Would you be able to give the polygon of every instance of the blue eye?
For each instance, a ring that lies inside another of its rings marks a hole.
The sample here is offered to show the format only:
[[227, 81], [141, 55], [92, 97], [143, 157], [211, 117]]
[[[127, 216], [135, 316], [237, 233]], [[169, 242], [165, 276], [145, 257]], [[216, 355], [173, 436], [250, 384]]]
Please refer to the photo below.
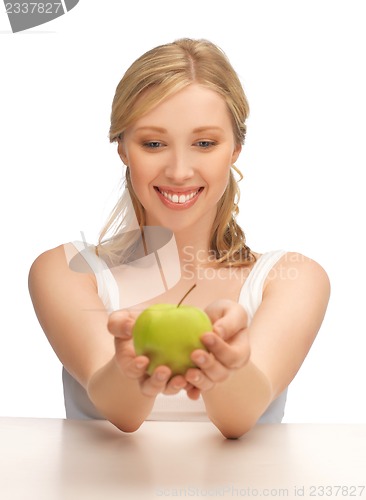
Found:
[[162, 145], [162, 143], [158, 141], [148, 141], [143, 143], [143, 146], [147, 148], [154, 149], [160, 148]]
[[197, 144], [198, 144], [200, 148], [207, 149], [215, 145], [215, 142], [211, 141], [198, 141]]

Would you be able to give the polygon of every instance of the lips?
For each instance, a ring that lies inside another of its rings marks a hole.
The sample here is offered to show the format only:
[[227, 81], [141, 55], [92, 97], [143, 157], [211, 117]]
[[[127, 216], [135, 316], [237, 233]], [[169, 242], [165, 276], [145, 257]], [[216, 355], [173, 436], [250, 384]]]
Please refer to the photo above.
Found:
[[165, 205], [176, 208], [187, 208], [193, 205], [198, 198], [204, 187], [194, 187], [187, 189], [183, 190], [173, 189], [163, 186], [155, 186], [154, 188]]

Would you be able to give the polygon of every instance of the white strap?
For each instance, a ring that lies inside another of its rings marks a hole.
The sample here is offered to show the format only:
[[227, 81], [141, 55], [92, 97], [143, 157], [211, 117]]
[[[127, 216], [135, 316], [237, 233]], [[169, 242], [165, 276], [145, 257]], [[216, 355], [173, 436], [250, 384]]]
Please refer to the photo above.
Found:
[[264, 253], [262, 254], [254, 265], [242, 288], [239, 299], [239, 303], [244, 307], [248, 314], [248, 319], [250, 323], [257, 309], [262, 302], [263, 286], [266, 279], [273, 267], [286, 252], [287, 251], [281, 249]]

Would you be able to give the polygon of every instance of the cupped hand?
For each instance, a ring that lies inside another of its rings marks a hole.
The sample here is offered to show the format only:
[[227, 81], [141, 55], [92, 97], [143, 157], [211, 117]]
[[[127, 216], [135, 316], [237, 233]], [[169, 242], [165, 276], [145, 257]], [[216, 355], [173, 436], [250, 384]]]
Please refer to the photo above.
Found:
[[198, 368], [191, 368], [185, 373], [185, 378], [192, 387], [187, 389], [188, 396], [191, 397], [198, 390], [202, 392], [212, 389], [217, 383], [225, 381], [233, 371], [242, 367], [248, 362], [250, 355], [250, 349], [248, 337], [246, 331], [248, 319], [245, 309], [239, 303], [226, 299], [215, 300], [205, 310], [210, 318], [213, 325], [213, 331], [203, 335], [201, 339], [208, 351], [200, 350], [196, 350], [191, 354], [191, 358]]
[[[180, 375], [173, 376], [170, 368], [166, 366], [158, 366], [150, 376], [146, 372], [150, 359], [146, 356], [136, 356], [132, 338], [132, 329], [139, 312], [132, 310], [119, 310], [110, 314], [107, 327], [114, 337], [115, 347], [115, 358], [122, 373], [127, 377], [135, 380], [139, 383], [141, 391], [145, 396], [154, 397], [160, 393], [171, 395], [178, 393], [182, 389], [193, 389], [184, 377]], [[197, 391], [193, 391], [192, 394], [196, 399]]]

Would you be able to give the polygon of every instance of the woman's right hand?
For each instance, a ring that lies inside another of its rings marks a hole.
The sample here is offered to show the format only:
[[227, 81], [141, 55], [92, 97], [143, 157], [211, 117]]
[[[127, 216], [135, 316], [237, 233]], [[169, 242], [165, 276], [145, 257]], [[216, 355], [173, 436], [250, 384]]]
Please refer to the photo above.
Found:
[[189, 391], [191, 388], [183, 376], [179, 375], [172, 377], [170, 368], [166, 366], [158, 366], [150, 377], [146, 372], [149, 362], [149, 358], [145, 356], [136, 356], [133, 343], [132, 334], [132, 329], [139, 312], [132, 310], [119, 310], [110, 314], [108, 321], [108, 329], [115, 339], [115, 354], [116, 360], [120, 369], [126, 377], [137, 380], [142, 392], [145, 396], [154, 397], [161, 393], [169, 395], [177, 394], [182, 389]]

